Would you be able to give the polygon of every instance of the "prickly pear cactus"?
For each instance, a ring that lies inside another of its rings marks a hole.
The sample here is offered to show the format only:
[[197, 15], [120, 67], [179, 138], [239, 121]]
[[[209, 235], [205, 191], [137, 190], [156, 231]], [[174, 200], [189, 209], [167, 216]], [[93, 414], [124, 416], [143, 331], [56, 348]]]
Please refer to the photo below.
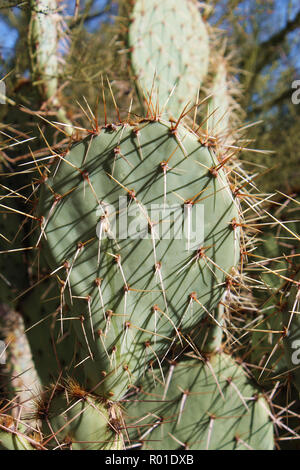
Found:
[[13, 433], [8, 431], [0, 431], [0, 450], [35, 450], [35, 448], [31, 445], [30, 444], [26, 438], [20, 434]]
[[241, 366], [236, 364], [230, 356], [223, 353], [214, 355], [205, 362], [198, 359], [187, 359], [177, 363], [171, 363], [168, 369], [164, 369], [166, 379], [164, 385], [160, 382], [158, 369], [149, 370], [147, 376], [139, 384], [139, 392], [134, 396], [129, 398], [129, 404], [127, 408], [127, 423], [131, 432], [131, 443], [133, 447], [138, 446], [145, 450], [156, 450], [160, 449], [177, 450], [183, 449], [190, 450], [241, 450], [258, 449], [272, 450], [274, 445], [273, 428], [269, 415], [270, 411], [266, 400], [250, 382]]
[[[277, 419], [269, 402], [275, 394], [265, 379], [272, 381], [280, 374], [292, 374], [295, 385], [299, 388], [299, 366], [292, 364], [299, 341], [299, 269], [294, 265], [298, 250], [284, 236], [283, 245], [289, 250], [260, 255], [252, 265], [265, 271], [255, 286], [262, 287], [260, 311], [254, 309], [244, 292], [250, 289], [251, 274], [243, 272], [245, 264], [254, 252], [251, 227], [256, 229], [263, 198], [253, 192], [255, 185], [236, 158], [242, 142], [234, 129], [233, 94], [224, 53], [209, 51], [207, 27], [194, 0], [136, 0], [130, 4], [130, 23], [126, 34], [133, 80], [144, 108], [144, 117], [137, 117], [134, 101], [124, 119], [110, 88], [118, 122], [111, 124], [103, 90], [105, 123], [101, 127], [88, 104], [88, 113], [82, 110], [93, 129], [71, 126], [60, 102], [61, 61], [59, 54], [60, 11], [56, 0], [30, 0], [28, 41], [31, 63], [31, 78], [44, 116], [57, 116], [60, 120], [48, 134], [40, 130], [50, 155], [36, 159], [33, 150], [24, 174], [11, 190], [3, 183], [0, 273], [2, 301], [18, 300], [38, 377], [30, 386], [31, 400], [6, 397], [0, 408], [0, 449], [90, 449], [121, 450], [129, 448], [154, 449], [274, 449], [274, 428], [282, 426], [282, 416]], [[193, 124], [186, 111], [198, 100], [200, 87], [208, 111], [200, 126], [196, 125], [199, 102], [195, 105]], [[64, 129], [62, 148], [57, 143], [57, 132], [61, 124]], [[23, 374], [24, 356], [15, 370]], [[293, 229], [288, 231], [294, 241], [300, 238]], [[247, 221], [243, 217], [241, 201], [245, 201]], [[202, 85], [211, 58], [209, 79]], [[265, 389], [254, 386], [254, 377]], [[273, 286], [268, 276], [279, 280]], [[70, 141], [66, 137], [76, 129]], [[292, 438], [300, 438], [295, 430]]]
[[192, 0], [185, 0], [178, 2], [171, 0], [158, 1], [154, 0], [136, 0], [131, 14], [128, 38], [128, 43], [131, 53], [130, 57], [131, 65], [141, 97], [145, 94], [152, 94], [152, 104], [154, 108], [158, 105], [160, 109], [178, 118], [184, 107], [190, 101], [194, 104], [199, 88], [208, 70], [209, 49], [207, 28], [202, 19], [196, 3]]
[[193, 341], [202, 353], [213, 353], [217, 351], [221, 351], [222, 347], [222, 341], [224, 333], [224, 307], [222, 299], [212, 314], [208, 314], [202, 319], [200, 323], [191, 334]]
[[40, 244], [52, 271], [60, 269], [61, 289], [61, 300], [67, 303], [72, 314], [71, 319], [81, 345], [82, 361], [91, 387], [98, 386], [97, 393], [112, 393], [116, 400], [140, 374], [147, 357], [154, 358], [176, 341], [184, 343], [180, 332], [197, 324], [205, 313], [214, 308], [222, 296], [224, 279], [239, 260], [239, 240], [238, 231], [233, 223], [239, 216], [239, 209], [230, 191], [225, 174], [212, 151], [201, 145], [196, 136], [181, 126], [174, 126], [166, 122], [148, 120], [134, 125], [124, 124], [111, 128], [102, 129], [100, 134], [87, 139], [73, 148], [46, 181], [40, 198], [38, 217], [43, 217], [36, 244]]
[[37, 376], [28, 339], [25, 333], [25, 326], [21, 315], [16, 312], [6, 305], [0, 303], [0, 336], [1, 346], [5, 345], [5, 352], [0, 347], [0, 400], [3, 400], [3, 403], [8, 403], [12, 400], [16, 400], [19, 403], [25, 403], [34, 396], [34, 391], [37, 391], [39, 387], [39, 377]]

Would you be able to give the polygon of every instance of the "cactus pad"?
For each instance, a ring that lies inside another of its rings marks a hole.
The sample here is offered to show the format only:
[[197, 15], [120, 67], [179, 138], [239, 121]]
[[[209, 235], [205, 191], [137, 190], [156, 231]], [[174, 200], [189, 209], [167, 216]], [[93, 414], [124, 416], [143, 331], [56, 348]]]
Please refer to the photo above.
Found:
[[224, 281], [230, 270], [239, 260], [239, 230], [233, 222], [239, 218], [239, 209], [230, 190], [228, 180], [212, 150], [200, 144], [197, 137], [180, 125], [146, 120], [134, 125], [124, 124], [102, 129], [99, 135], [90, 137], [78, 144], [54, 166], [52, 175], [45, 182], [39, 202], [39, 216], [43, 217], [37, 237], [51, 270], [59, 270], [60, 292], [57, 297], [68, 304], [71, 320], [80, 342], [83, 364], [92, 388], [100, 383], [98, 391], [102, 393], [113, 393], [117, 399], [139, 375], [147, 358], [151, 358], [177, 341], [182, 342], [180, 330], [184, 332], [197, 324], [205, 314], [216, 306], [224, 289]]
[[69, 382], [68, 386], [63, 390], [51, 392], [49, 400], [47, 404], [47, 412], [45, 416], [39, 415], [42, 419], [42, 426], [44, 434], [44, 438], [50, 448], [52, 447], [65, 449], [69, 448], [73, 450], [122, 450], [123, 446], [123, 442], [119, 430], [121, 425], [120, 416], [120, 411], [118, 406], [107, 402], [100, 402], [89, 396], [75, 383]]
[[176, 365], [171, 364], [168, 375], [166, 370], [166, 383], [162, 385], [157, 383], [158, 370], [150, 371], [140, 385], [140, 391], [133, 399], [127, 410], [128, 415], [127, 422], [131, 430], [131, 445], [139, 443], [143, 450], [159, 449], [170, 450], [182, 449], [195, 450], [244, 450], [255, 449], [272, 450], [274, 445], [272, 424], [269, 418], [269, 409], [266, 401], [251, 384], [247, 378], [241, 366], [237, 365], [229, 356], [222, 354], [213, 356], [209, 362], [204, 363], [198, 360], [184, 360]]
[[[132, 11], [128, 42], [131, 50], [131, 65], [137, 80], [140, 93], [150, 93], [154, 83], [153, 102], [154, 106], [157, 98], [161, 109], [167, 104], [165, 111], [169, 112], [175, 117], [179, 117], [182, 110], [189, 100], [194, 103], [199, 88], [203, 79], [207, 72], [209, 54], [208, 37], [206, 27], [194, 2], [190, 0], [185, 0], [178, 2], [171, 0], [158, 1], [154, 0], [137, 0]], [[171, 97], [169, 96], [176, 85], [176, 91]]]

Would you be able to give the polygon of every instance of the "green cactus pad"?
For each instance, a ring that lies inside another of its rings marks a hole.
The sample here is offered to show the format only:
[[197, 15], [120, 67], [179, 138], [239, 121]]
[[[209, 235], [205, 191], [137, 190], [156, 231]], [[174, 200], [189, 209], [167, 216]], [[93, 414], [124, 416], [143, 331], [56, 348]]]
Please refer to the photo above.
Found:
[[285, 291], [287, 301], [284, 306], [283, 313], [283, 322], [286, 328], [287, 333], [283, 341], [285, 352], [285, 357], [289, 366], [288, 370], [295, 386], [300, 393], [300, 319], [299, 315], [300, 311], [300, 270], [298, 265], [297, 275], [296, 280], [299, 284], [289, 284]]
[[[179, 125], [176, 129], [167, 122], [144, 121], [134, 126], [127, 124], [102, 129], [99, 135], [93, 136], [74, 146], [64, 160], [55, 164], [52, 174], [44, 185], [39, 204], [39, 215], [44, 217], [37, 239], [52, 271], [59, 269], [60, 279], [64, 281], [63, 296], [69, 307], [71, 320], [80, 342], [83, 363], [91, 388], [102, 382], [97, 392], [105, 393], [112, 392], [117, 399], [141, 373], [147, 360], [164, 351], [176, 341], [183, 342], [178, 329], [184, 332], [198, 324], [204, 314], [213, 309], [221, 297], [229, 270], [239, 262], [239, 231], [232, 222], [240, 217], [238, 207], [230, 191], [228, 181], [212, 150], [199, 144], [198, 137]], [[195, 237], [188, 236], [191, 228]]]
[[242, 367], [236, 364], [234, 360], [229, 356], [223, 354], [213, 356], [207, 364], [197, 360], [184, 360], [176, 365], [170, 364], [169, 375], [166, 370], [166, 384], [158, 383], [159, 370], [149, 371], [145, 378], [140, 384], [140, 392], [135, 396], [128, 399], [130, 403], [127, 409], [127, 424], [131, 432], [131, 443], [132, 447], [140, 445], [143, 450], [155, 450], [159, 449], [170, 450], [246, 450], [250, 449], [261, 450], [272, 450], [274, 445], [273, 430], [272, 422], [269, 418], [269, 410], [266, 400], [258, 394], [258, 390], [250, 383]]
[[[128, 40], [131, 51], [131, 64], [133, 72], [137, 79], [138, 86], [141, 96], [150, 94], [154, 84], [153, 103], [154, 107], [157, 99], [161, 110], [167, 104], [165, 111], [171, 113], [174, 117], [178, 117], [189, 100], [194, 104], [200, 84], [207, 72], [209, 52], [208, 37], [207, 30], [196, 5], [192, 0], [185, 0], [177, 2], [170, 0], [159, 1], [155, 0], [136, 0], [132, 12]], [[176, 87], [174, 94], [169, 97], [175, 85]]]
[[209, 99], [207, 126], [207, 130], [210, 135], [223, 135], [229, 132], [230, 110], [230, 94], [227, 79], [227, 70], [225, 61], [221, 59], [217, 67], [212, 89], [211, 92], [213, 96]]
[[214, 314], [208, 315], [204, 317], [199, 326], [195, 327], [195, 331], [192, 331], [190, 336], [192, 337], [194, 343], [198, 348], [201, 353], [211, 353], [216, 352], [221, 350], [224, 327], [223, 328], [224, 312], [224, 306], [221, 301], [215, 310]]
[[[86, 395], [73, 383], [69, 390], [65, 389], [64, 391], [56, 392], [51, 396], [47, 405], [47, 415], [42, 421], [42, 427], [44, 435], [44, 440], [49, 448], [56, 448], [78, 450], [121, 450], [124, 448], [122, 437], [119, 431], [121, 424], [120, 418], [121, 414], [118, 406], [107, 402], [99, 402], [92, 397]], [[75, 389], [77, 393], [77, 397], [71, 394]]]
[[252, 334], [252, 361], [266, 367], [262, 377], [265, 383], [274, 376], [283, 378], [289, 374], [293, 379], [296, 386], [300, 391], [300, 369], [299, 300], [299, 243], [298, 239], [300, 212], [299, 202], [295, 200], [290, 202], [286, 217], [288, 221], [282, 220], [275, 233], [267, 232], [262, 235], [262, 243], [257, 252], [258, 263], [262, 263], [264, 267], [261, 277], [263, 284], [262, 288], [256, 290], [255, 294], [260, 303], [260, 309], [264, 314], [265, 319], [259, 324], [258, 329], [266, 331]]
[[0, 450], [34, 450], [34, 448], [30, 445], [28, 441], [25, 437], [8, 432], [2, 431], [0, 431]]

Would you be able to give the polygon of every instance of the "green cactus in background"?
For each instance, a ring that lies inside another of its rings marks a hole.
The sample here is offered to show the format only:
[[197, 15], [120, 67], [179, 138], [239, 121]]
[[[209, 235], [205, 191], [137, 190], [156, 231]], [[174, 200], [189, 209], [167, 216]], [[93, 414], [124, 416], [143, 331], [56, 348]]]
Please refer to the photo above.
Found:
[[17, 401], [17, 407], [22, 403], [26, 406], [26, 402], [31, 400], [39, 387], [39, 378], [36, 373], [35, 366], [32, 359], [32, 354], [25, 331], [24, 321], [21, 315], [5, 304], [0, 304], [0, 339], [5, 345], [5, 352], [0, 347], [0, 398], [4, 403], [8, 403], [12, 400]]
[[34, 439], [27, 434], [27, 427], [19, 421], [15, 420], [10, 416], [1, 414], [0, 419], [0, 450], [30, 450], [43, 449], [43, 447], [38, 441], [37, 437]]
[[217, 137], [218, 141], [228, 144], [234, 142], [234, 128], [239, 119], [237, 115], [238, 106], [235, 97], [239, 91], [238, 83], [230, 76], [230, 64], [229, 59], [226, 58], [221, 54], [216, 56], [213, 71], [212, 85], [208, 90], [208, 104], [206, 126], [208, 135], [212, 135]]
[[[89, 386], [104, 395], [110, 392], [116, 400], [121, 397], [133, 380], [137, 379], [143, 370], [142, 358], [155, 358], [176, 341], [183, 343], [185, 331], [198, 324], [205, 313], [212, 310], [222, 296], [224, 279], [239, 261], [239, 244], [238, 229], [233, 228], [232, 221], [239, 219], [239, 209], [229, 189], [225, 174], [213, 153], [201, 144], [197, 136], [180, 125], [173, 125], [155, 118], [134, 124], [123, 123], [118, 126], [100, 129], [99, 133], [74, 146], [57, 168], [56, 163], [43, 188], [39, 201], [38, 218], [43, 221], [37, 229], [36, 240], [53, 273], [58, 270], [62, 285], [61, 310], [65, 301], [72, 315], [74, 328], [81, 346], [80, 351]], [[61, 327], [64, 332], [64, 319], [61, 315]], [[107, 374], [106, 380], [100, 374]]]
[[1, 0], [0, 5], [0, 9], [3, 8], [9, 8], [18, 6], [20, 7], [28, 4], [30, 0]]
[[58, 82], [57, 72], [58, 68], [57, 45], [57, 25], [58, 21], [57, 14], [57, 0], [31, 0], [31, 17], [29, 27], [29, 43], [32, 49], [30, 53], [32, 58], [33, 80], [38, 82], [41, 91], [41, 95], [47, 99], [56, 99]]
[[[267, 371], [261, 377], [266, 380], [271, 380], [273, 375], [277, 375], [287, 370], [287, 365], [284, 353], [283, 343], [284, 325], [282, 315], [282, 299], [282, 287], [283, 279], [275, 275], [275, 271], [284, 277], [287, 273], [288, 265], [282, 254], [279, 244], [281, 242], [271, 233], [264, 233], [262, 237], [261, 243], [255, 253], [258, 257], [259, 261], [270, 260], [266, 265], [268, 270], [261, 276], [263, 284], [254, 291], [256, 297], [259, 304], [259, 310], [263, 316], [258, 327], [259, 332], [253, 332], [252, 337], [252, 347], [251, 360], [255, 363], [262, 367], [267, 365]], [[261, 374], [261, 370], [256, 370], [257, 378]]]

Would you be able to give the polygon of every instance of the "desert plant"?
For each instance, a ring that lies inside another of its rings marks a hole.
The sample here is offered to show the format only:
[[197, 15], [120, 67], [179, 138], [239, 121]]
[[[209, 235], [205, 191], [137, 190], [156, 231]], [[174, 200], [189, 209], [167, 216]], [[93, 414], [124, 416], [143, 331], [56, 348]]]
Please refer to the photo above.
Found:
[[[90, 127], [86, 128], [71, 123], [59, 100], [59, 68], [57, 59], [59, 11], [54, 0], [32, 0], [30, 4], [29, 41], [33, 81], [44, 109], [53, 109], [52, 130], [40, 137], [47, 149], [47, 156], [38, 157], [30, 148], [25, 172], [14, 169], [13, 178], [21, 178], [21, 186], [2, 184], [2, 207], [8, 220], [1, 230], [4, 242], [13, 241], [12, 250], [2, 249], [4, 281], [16, 287], [16, 292], [6, 287], [1, 302], [14, 301], [21, 312], [37, 375], [31, 397], [20, 404], [4, 397], [0, 441], [3, 448], [95, 449], [118, 450], [134, 447], [165, 449], [274, 449], [274, 429], [280, 422], [273, 415], [269, 389], [243, 360], [241, 352], [254, 348], [254, 367], [261, 367], [260, 342], [254, 334], [244, 339], [249, 287], [244, 270], [255, 243], [253, 233], [263, 212], [260, 207], [266, 197], [258, 193], [252, 178], [240, 164], [238, 155], [244, 147], [231, 112], [235, 108], [227, 59], [208, 48], [208, 28], [194, 0], [157, 2], [137, 0], [129, 7], [126, 34], [131, 71], [128, 79], [137, 90], [143, 113], [137, 116], [133, 102], [125, 113], [117, 104], [109, 80], [108, 89], [117, 119], [109, 120], [105, 87], [101, 80], [104, 122], [100, 123], [97, 112], [86, 103], [81, 109]], [[22, 427], [11, 418], [20, 407]], [[64, 132], [63, 142], [57, 146], [56, 132]], [[202, 89], [209, 63], [211, 77]], [[172, 39], [181, 36], [177, 50]], [[11, 269], [6, 270], [8, 256]]]

